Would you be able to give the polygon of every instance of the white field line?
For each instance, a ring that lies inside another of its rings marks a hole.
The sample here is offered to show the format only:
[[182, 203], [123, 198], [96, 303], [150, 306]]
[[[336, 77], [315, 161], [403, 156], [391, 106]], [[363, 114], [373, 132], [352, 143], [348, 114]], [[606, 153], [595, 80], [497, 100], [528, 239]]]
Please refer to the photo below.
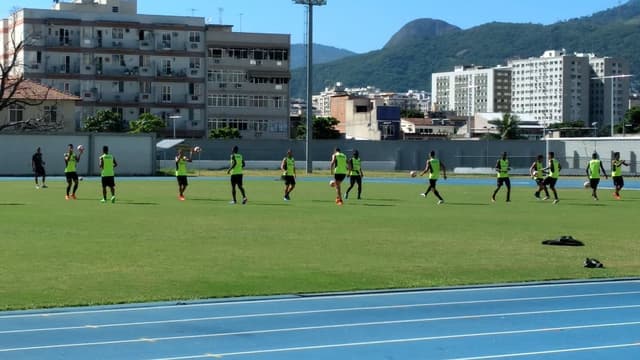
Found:
[[[148, 338], [125, 339], [108, 341], [77, 343], [59, 344], [0, 349], [0, 353], [21, 351], [77, 347], [134, 343], [154, 342], [197, 339], [218, 337], [252, 335], [319, 330], [349, 328], [371, 326], [381, 326], [425, 322], [459, 320], [516, 316], [521, 316], [588, 311], [609, 310], [613, 310], [625, 308], [638, 308], [640, 305], [629, 306], [573, 309], [539, 311], [473, 315], [429, 318], [400, 320], [353, 323], [300, 327], [253, 330], [224, 333], [216, 333], [192, 335]], [[640, 320], [635, 322], [629, 322], [605, 324], [578, 325], [552, 329], [575, 329], [620, 326], [636, 325], [640, 324]], [[533, 329], [528, 330], [482, 333], [483, 334], [515, 334], [523, 332], [551, 331], [547, 329]], [[463, 334], [461, 335], [455, 335], [424, 338], [419, 338], [427, 340], [438, 339], [443, 339], [479, 335], [471, 335]]]

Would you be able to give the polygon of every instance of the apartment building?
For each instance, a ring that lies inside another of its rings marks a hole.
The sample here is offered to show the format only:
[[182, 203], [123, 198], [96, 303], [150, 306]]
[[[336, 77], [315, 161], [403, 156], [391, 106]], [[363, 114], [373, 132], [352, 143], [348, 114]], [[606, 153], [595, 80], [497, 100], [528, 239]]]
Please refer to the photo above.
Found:
[[601, 125], [609, 125], [619, 123], [623, 118], [629, 106], [630, 89], [629, 64], [625, 61], [621, 59], [610, 57], [598, 57], [593, 54], [585, 54], [589, 59], [591, 69], [589, 87], [590, 108], [589, 111], [589, 124], [595, 122]]
[[504, 67], [487, 68], [479, 66], [456, 66], [452, 72], [432, 73], [432, 111], [453, 111], [459, 116], [472, 116], [476, 113], [485, 112], [509, 112], [511, 108], [511, 69]]
[[540, 57], [508, 61], [512, 71], [512, 112], [532, 114], [537, 121], [547, 124], [572, 121], [588, 121], [590, 101], [589, 87], [591, 74], [591, 69], [588, 57], [578, 54], [569, 54], [564, 51], [548, 50]]
[[[55, 0], [52, 10], [23, 9], [1, 23], [5, 34], [13, 29], [18, 37], [26, 42], [21, 56], [24, 77], [81, 97], [75, 118], [76, 128], [80, 127], [83, 119], [99, 110], [114, 110], [127, 122], [137, 119], [140, 114], [147, 112], [160, 116], [168, 122], [164, 135], [182, 137], [206, 137], [210, 129], [225, 126], [239, 128], [243, 137], [287, 138], [288, 132], [289, 35], [233, 33], [230, 26], [206, 25], [203, 17], [145, 15], [137, 13], [137, 0], [75, 0], [67, 2]], [[2, 54], [10, 53], [12, 49], [0, 48]]]

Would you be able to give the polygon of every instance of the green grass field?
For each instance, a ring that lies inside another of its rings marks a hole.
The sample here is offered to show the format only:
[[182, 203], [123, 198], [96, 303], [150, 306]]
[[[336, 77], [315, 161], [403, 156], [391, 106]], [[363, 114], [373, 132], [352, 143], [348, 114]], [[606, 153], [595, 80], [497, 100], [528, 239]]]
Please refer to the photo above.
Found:
[[[439, 206], [433, 197], [422, 199], [425, 184], [365, 184], [364, 200], [349, 200], [341, 207], [334, 205], [334, 193], [326, 181], [300, 182], [289, 203], [282, 202], [282, 183], [274, 181], [245, 180], [249, 204], [229, 206], [230, 192], [227, 180], [190, 180], [186, 202], [178, 202], [175, 181], [137, 181], [119, 177], [117, 204], [99, 204], [100, 190], [98, 179], [81, 182], [77, 201], [64, 201], [64, 181], [50, 180], [48, 189], [35, 190], [31, 181], [2, 181], [0, 276], [0, 310], [44, 307], [220, 297], [396, 288], [406, 288], [561, 279], [639, 276], [639, 246], [634, 218], [640, 201], [640, 192], [625, 191], [621, 201], [614, 201], [609, 190], [601, 190], [601, 202], [592, 201], [587, 190], [560, 188], [561, 203], [556, 206], [533, 199], [531, 187], [513, 187], [513, 203], [505, 204], [503, 191], [494, 205], [488, 202], [493, 186], [455, 186], [441, 180], [440, 189], [447, 203]], [[587, 245], [583, 247], [542, 246], [540, 241], [569, 233]], [[581, 266], [585, 257], [594, 257], [606, 264], [606, 269], [586, 269]]]

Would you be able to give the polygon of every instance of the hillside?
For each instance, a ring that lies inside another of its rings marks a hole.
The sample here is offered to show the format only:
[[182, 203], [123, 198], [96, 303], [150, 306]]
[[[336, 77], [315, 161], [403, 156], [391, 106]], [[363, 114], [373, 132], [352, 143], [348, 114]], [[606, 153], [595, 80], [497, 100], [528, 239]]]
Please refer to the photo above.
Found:
[[427, 40], [449, 33], [461, 31], [459, 27], [450, 24], [441, 20], [427, 19], [420, 19], [409, 22], [404, 26], [395, 34], [391, 38], [384, 47], [385, 48], [400, 46], [404, 44], [422, 40]]
[[[588, 16], [548, 25], [501, 23], [490, 23], [465, 30], [444, 33], [434, 37], [417, 36], [390, 47], [320, 65], [314, 68], [314, 90], [318, 91], [339, 81], [348, 87], [370, 85], [386, 90], [399, 91], [410, 89], [430, 89], [432, 72], [452, 71], [454, 65], [469, 64], [492, 66], [506, 63], [508, 59], [540, 56], [547, 49], [565, 49], [571, 52], [592, 52], [600, 56], [614, 56], [623, 58], [629, 61], [633, 75], [640, 73], [640, 50], [637, 46], [640, 41], [640, 0], [631, 0], [623, 5]], [[304, 72], [292, 71], [292, 96], [299, 97], [304, 95]]]
[[[355, 55], [357, 54], [348, 50], [318, 44], [314, 44], [313, 51], [314, 64], [320, 64], [329, 62]], [[291, 47], [291, 58], [290, 56], [291, 69], [294, 69], [306, 66], [306, 46], [303, 44], [292, 44]]]

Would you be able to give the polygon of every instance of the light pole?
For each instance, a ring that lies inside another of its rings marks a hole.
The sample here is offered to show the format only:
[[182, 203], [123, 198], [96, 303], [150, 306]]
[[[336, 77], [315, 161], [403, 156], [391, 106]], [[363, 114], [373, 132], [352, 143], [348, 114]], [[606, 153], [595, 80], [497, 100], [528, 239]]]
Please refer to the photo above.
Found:
[[597, 122], [593, 122], [592, 124], [591, 122], [591, 125], [594, 131], [593, 137], [597, 137], [597, 124], [598, 124]]
[[307, 104], [306, 113], [306, 139], [305, 143], [306, 161], [306, 173], [312, 173], [312, 162], [310, 148], [310, 144], [312, 137], [313, 126], [312, 125], [312, 118], [313, 114], [312, 107], [312, 80], [313, 30], [313, 6], [319, 6], [326, 5], [327, 1], [325, 0], [292, 0], [296, 4], [301, 4], [306, 5], [308, 10], [307, 15], [307, 50], [306, 63], [307, 71], [306, 75], [307, 79], [306, 100]]
[[621, 78], [628, 78], [634, 76], [629, 74], [618, 74], [620, 75], [601, 76], [593, 77], [590, 79], [595, 80], [603, 79], [601, 80], [611, 79], [610, 83], [611, 101], [610, 105], [611, 107], [610, 132], [610, 136], [613, 137], [614, 133], [614, 113], [615, 109], [614, 104], [614, 79]]
[[180, 115], [172, 115], [168, 117], [171, 119], [172, 119], [173, 123], [172, 125], [173, 129], [173, 137], [175, 140], [176, 136], [176, 119], [179, 119], [183, 117]]

